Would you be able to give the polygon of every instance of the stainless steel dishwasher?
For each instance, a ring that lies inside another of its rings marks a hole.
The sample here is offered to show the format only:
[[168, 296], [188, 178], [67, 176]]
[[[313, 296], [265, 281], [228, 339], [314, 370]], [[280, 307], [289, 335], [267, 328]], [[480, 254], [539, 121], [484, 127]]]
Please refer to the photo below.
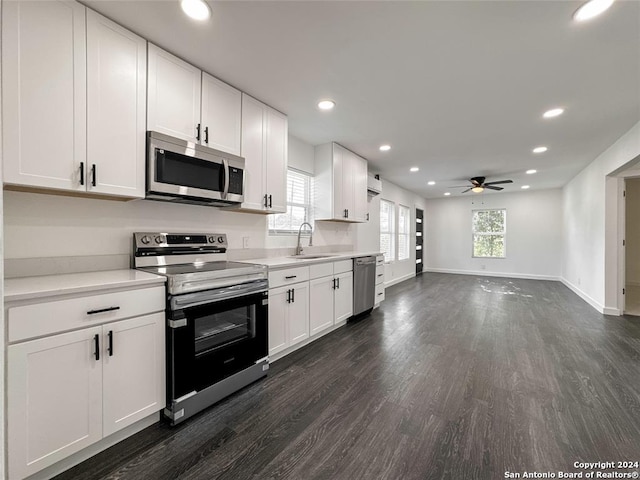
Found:
[[354, 279], [353, 290], [354, 294], [353, 303], [353, 316], [359, 315], [371, 310], [374, 306], [375, 288], [376, 256], [365, 256], [363, 257], [358, 257], [354, 259]]

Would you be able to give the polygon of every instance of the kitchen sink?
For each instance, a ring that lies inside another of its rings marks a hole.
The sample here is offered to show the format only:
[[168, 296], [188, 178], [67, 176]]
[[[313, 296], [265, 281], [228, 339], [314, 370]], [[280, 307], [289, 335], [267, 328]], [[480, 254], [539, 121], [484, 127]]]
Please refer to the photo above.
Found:
[[300, 254], [302, 255], [297, 255], [289, 256], [286, 258], [298, 259], [302, 260], [317, 259], [328, 258], [336, 256], [335, 254]]

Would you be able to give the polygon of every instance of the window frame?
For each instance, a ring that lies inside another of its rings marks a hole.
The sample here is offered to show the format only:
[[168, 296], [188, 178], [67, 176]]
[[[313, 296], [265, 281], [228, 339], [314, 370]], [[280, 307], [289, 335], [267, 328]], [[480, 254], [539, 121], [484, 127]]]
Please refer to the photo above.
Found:
[[[286, 182], [287, 186], [286, 201], [287, 212], [283, 213], [277, 213], [269, 214], [269, 218], [267, 221], [268, 236], [298, 236], [298, 229], [272, 229], [270, 225], [271, 219], [278, 215], [288, 215], [289, 207], [293, 206], [305, 208], [305, 221], [310, 223], [313, 227], [312, 230], [315, 231], [314, 207], [314, 175], [308, 172], [291, 167], [287, 167], [287, 177]], [[288, 189], [289, 181], [288, 177], [290, 171], [291, 172], [307, 177], [308, 185], [308, 190], [305, 195], [308, 202], [303, 204], [289, 202], [289, 194]], [[304, 231], [308, 231], [306, 228]]]
[[[472, 210], [471, 221], [471, 231], [472, 239], [471, 245], [472, 253], [472, 258], [487, 259], [507, 259], [507, 208], [484, 208], [482, 209], [476, 209]], [[474, 217], [477, 212], [487, 212], [490, 211], [499, 211], [503, 212], [503, 232], [476, 232], [474, 229]], [[496, 235], [502, 235], [503, 239], [503, 256], [475, 256], [475, 235], [485, 236]]]
[[[407, 261], [411, 259], [411, 208], [402, 204], [398, 204], [398, 209], [397, 222], [398, 226], [397, 231], [397, 257], [398, 261]], [[400, 213], [402, 209], [405, 209], [407, 213], [407, 216], [405, 224], [406, 229], [406, 233], [400, 232]], [[400, 258], [400, 254], [401, 236], [406, 236], [407, 252], [407, 257]]]
[[[387, 264], [395, 262], [397, 257], [396, 252], [397, 245], [396, 244], [396, 217], [395, 212], [396, 206], [395, 202], [389, 201], [391, 200], [381, 199], [380, 202], [380, 209], [382, 209], [383, 202], [389, 205], [391, 207], [389, 208], [390, 216], [389, 221], [387, 222], [391, 230], [389, 231], [382, 231], [382, 211], [380, 211], [380, 227], [379, 231], [380, 239], [380, 245], [382, 244], [381, 240], [383, 235], [389, 235], [390, 241], [390, 259], [384, 258], [384, 263]], [[382, 251], [382, 248], [379, 249]]]

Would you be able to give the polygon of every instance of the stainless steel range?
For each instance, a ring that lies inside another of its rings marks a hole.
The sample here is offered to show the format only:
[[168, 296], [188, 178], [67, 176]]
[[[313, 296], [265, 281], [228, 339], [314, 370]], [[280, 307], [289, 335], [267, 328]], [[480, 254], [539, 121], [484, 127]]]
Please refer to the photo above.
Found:
[[134, 233], [134, 268], [167, 277], [167, 405], [164, 414], [174, 425], [234, 392], [266, 375], [268, 368], [268, 293], [267, 266], [227, 261], [227, 240], [225, 234]]

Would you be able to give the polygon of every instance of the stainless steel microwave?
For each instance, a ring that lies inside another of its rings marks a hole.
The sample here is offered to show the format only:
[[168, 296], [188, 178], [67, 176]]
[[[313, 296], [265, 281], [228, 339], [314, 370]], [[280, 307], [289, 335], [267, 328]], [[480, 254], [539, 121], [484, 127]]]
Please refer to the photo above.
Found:
[[150, 130], [147, 134], [147, 162], [146, 199], [214, 206], [226, 206], [237, 205], [243, 202], [245, 160], [240, 157], [162, 134]]

